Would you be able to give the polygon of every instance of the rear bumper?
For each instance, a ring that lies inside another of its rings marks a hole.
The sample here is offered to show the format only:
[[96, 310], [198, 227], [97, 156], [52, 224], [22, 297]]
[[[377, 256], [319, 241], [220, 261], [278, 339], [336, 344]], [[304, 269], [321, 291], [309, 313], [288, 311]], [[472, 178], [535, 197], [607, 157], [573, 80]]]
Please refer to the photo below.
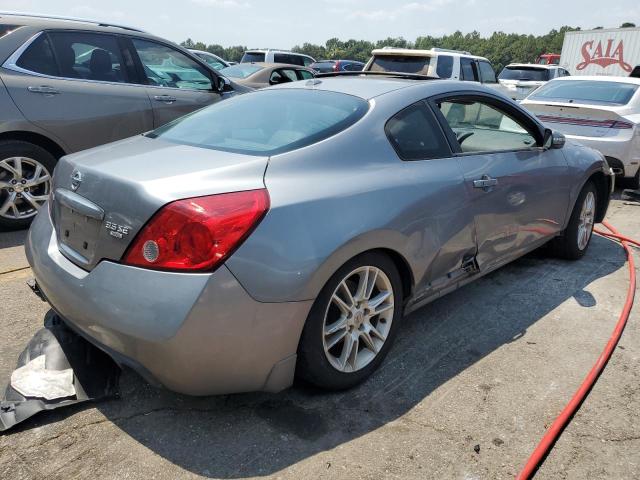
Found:
[[63, 318], [68, 325], [111, 356], [119, 363], [128, 365], [152, 382], [185, 394], [204, 395], [262, 390], [278, 391], [292, 384], [298, 341], [312, 301], [281, 303], [263, 303], [253, 300], [224, 265], [212, 274], [187, 274], [151, 271], [102, 260], [90, 273], [80, 269], [59, 253], [56, 238], [47, 210], [43, 208], [30, 229], [26, 245], [27, 256], [39, 286], [54, 310]]
[[[640, 144], [637, 135], [631, 138], [622, 139], [618, 139], [614, 137], [588, 137], [564, 134], [567, 138], [599, 151], [605, 156], [615, 160], [609, 162], [617, 176], [634, 177], [639, 169], [640, 163], [640, 148], [634, 148], [634, 144]], [[618, 171], [620, 169], [624, 170], [622, 172]]]

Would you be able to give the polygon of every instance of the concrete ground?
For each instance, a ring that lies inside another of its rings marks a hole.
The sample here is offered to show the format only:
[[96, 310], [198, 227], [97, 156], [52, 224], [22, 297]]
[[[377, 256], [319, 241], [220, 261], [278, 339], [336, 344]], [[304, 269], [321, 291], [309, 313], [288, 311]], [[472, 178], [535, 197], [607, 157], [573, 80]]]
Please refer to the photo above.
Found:
[[[0, 437], [0, 479], [47, 478], [143, 479], [268, 477], [285, 479], [322, 478], [341, 479], [512, 478], [595, 361], [613, 329], [626, 295], [628, 273], [622, 248], [607, 240], [595, 237], [585, 258], [572, 264], [534, 253], [406, 317], [396, 343], [382, 368], [365, 384], [344, 393], [325, 393], [298, 384], [282, 394], [248, 394], [195, 399], [152, 388], [131, 372], [124, 372], [121, 383], [123, 398], [43, 413]], [[541, 479], [640, 478], [640, 308], [635, 308], [621, 341], [606, 370], [536, 476]], [[0, 383], [9, 377], [20, 351], [40, 326], [47, 307], [24, 285], [30, 274], [22, 249], [24, 233], [0, 234]], [[640, 239], [640, 206], [614, 200], [608, 218], [625, 233]]]

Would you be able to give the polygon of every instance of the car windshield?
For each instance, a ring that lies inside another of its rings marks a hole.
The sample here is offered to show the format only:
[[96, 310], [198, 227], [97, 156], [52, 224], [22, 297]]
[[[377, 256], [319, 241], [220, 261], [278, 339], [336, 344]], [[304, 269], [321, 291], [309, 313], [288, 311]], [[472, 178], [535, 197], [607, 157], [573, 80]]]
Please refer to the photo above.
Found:
[[240, 62], [241, 63], [262, 62], [266, 61], [265, 60], [265, 53], [261, 52], [245, 52]]
[[260, 66], [251, 64], [237, 64], [221, 69], [220, 71], [222, 74], [228, 77], [243, 79], [246, 78], [264, 68]]
[[505, 67], [498, 76], [499, 79], [504, 80], [536, 81], [548, 81], [550, 77], [550, 70], [546, 69], [531, 67]]
[[621, 105], [626, 105], [638, 89], [638, 85], [613, 81], [585, 80], [563, 80], [559, 81], [553, 81], [548, 83], [534, 92], [529, 98], [533, 100], [543, 101], [547, 100], [563, 102], [586, 104]]
[[370, 69], [372, 71], [400, 72], [407, 73], [413, 73], [427, 75], [431, 59], [430, 57], [426, 56], [400, 55], [376, 55], [373, 59]]
[[368, 111], [368, 102], [358, 97], [336, 92], [300, 89], [278, 89], [255, 92], [234, 97], [181, 118], [152, 132], [148, 136], [176, 143], [251, 155], [272, 155], [286, 152], [318, 142], [342, 131], [358, 121]]

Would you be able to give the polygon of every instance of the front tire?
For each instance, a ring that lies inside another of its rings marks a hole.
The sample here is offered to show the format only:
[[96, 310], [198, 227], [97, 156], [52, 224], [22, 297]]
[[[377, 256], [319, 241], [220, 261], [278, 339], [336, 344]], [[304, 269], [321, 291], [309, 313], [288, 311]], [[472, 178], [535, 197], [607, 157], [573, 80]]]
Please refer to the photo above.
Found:
[[333, 390], [345, 389], [356, 385], [371, 375], [381, 363], [391, 347], [401, 319], [403, 294], [401, 278], [395, 265], [389, 257], [379, 252], [369, 252], [358, 256], [348, 262], [333, 275], [322, 290], [313, 305], [306, 322], [299, 345], [296, 375], [317, 386]]
[[567, 227], [563, 235], [554, 239], [551, 244], [552, 252], [559, 257], [570, 260], [576, 260], [582, 258], [589, 246], [592, 234], [597, 205], [597, 194], [596, 187], [590, 180], [582, 189], [575, 204]]
[[0, 142], [0, 231], [20, 229], [28, 227], [40, 208], [47, 200], [51, 187], [51, 175], [56, 164], [56, 159], [51, 153], [39, 146], [25, 141], [10, 140]]

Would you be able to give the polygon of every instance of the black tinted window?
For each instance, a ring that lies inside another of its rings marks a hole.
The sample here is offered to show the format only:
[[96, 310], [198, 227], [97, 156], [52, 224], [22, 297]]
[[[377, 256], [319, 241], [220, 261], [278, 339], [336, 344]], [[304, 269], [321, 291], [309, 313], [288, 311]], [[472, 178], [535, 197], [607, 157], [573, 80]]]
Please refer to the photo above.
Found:
[[70, 78], [80, 78], [100, 81], [119, 82], [125, 82], [129, 81], [117, 40], [116, 36], [75, 32], [54, 32], [49, 34], [61, 77]]
[[427, 75], [431, 59], [430, 57], [393, 55], [376, 55], [369, 69], [372, 71], [400, 72], [407, 73], [413, 73]]
[[479, 81], [477, 70], [477, 68], [474, 61], [470, 58], [460, 57], [460, 67], [461, 71], [460, 78], [461, 80], [470, 81]]
[[364, 64], [357, 62], [350, 62], [352, 63], [347, 63], [343, 68], [343, 70], [348, 71], [362, 71]]
[[529, 97], [534, 100], [567, 102], [572, 103], [604, 105], [627, 105], [639, 87], [635, 84], [601, 80], [554, 80], [541, 87]]
[[390, 141], [399, 155], [404, 160], [415, 160], [446, 157], [452, 155], [441, 130], [431, 113], [421, 101], [403, 110], [390, 119], [385, 126], [385, 130]]
[[489, 63], [484, 61], [480, 61], [479, 63], [480, 75], [483, 83], [497, 83], [497, 80], [495, 72], [492, 67]]
[[275, 53], [274, 56], [274, 63], [281, 63], [297, 65], [304, 66], [304, 62], [303, 57], [296, 55], [289, 54]]
[[16, 63], [18, 67], [25, 69], [29, 71], [47, 75], [58, 76], [58, 69], [54, 58], [53, 53], [48, 37], [42, 34], [29, 46]]
[[441, 78], [452, 78], [453, 62], [453, 57], [448, 55], [440, 55], [437, 59], [437, 63], [436, 72], [437, 76]]

